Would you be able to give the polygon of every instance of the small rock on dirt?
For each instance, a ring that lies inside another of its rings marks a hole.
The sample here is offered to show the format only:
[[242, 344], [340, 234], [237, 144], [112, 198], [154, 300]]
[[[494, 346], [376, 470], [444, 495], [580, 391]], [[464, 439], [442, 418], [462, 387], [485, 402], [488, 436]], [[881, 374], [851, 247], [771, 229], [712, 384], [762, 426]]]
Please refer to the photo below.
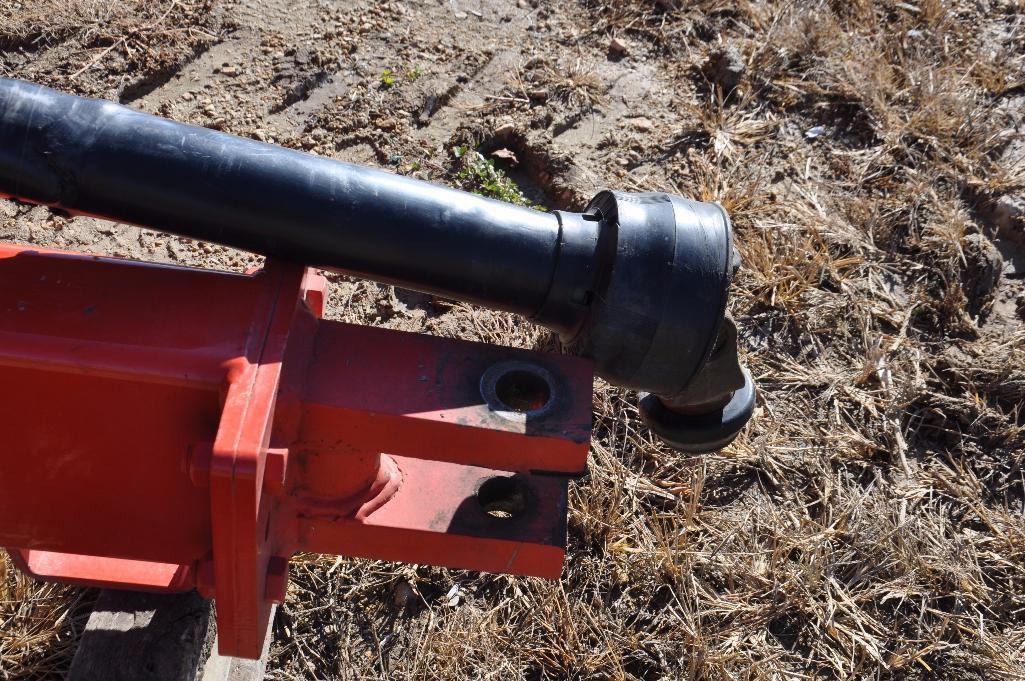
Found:
[[968, 310], [971, 315], [985, 319], [992, 306], [1003, 267], [1003, 260], [995, 245], [983, 235], [978, 233], [966, 236], [962, 241], [962, 250], [965, 257], [964, 274], [965, 292]]
[[633, 128], [641, 132], [650, 132], [653, 128], [653, 124], [651, 120], [645, 117], [641, 117], [630, 120], [630, 122]]
[[706, 78], [711, 85], [719, 87], [725, 96], [736, 90], [741, 83], [746, 70], [746, 66], [742, 56], [737, 48], [733, 46], [727, 46], [713, 50], [701, 68], [702, 75]]
[[495, 129], [493, 134], [495, 138], [503, 138], [512, 134], [515, 130], [515, 125], [510, 121], [506, 121], [499, 124]]
[[513, 166], [518, 165], [519, 161], [514, 151], [505, 148], [501, 148], [492, 152], [490, 156], [500, 159], [510, 161]]
[[416, 597], [416, 590], [406, 581], [401, 579], [395, 586], [393, 593], [393, 602], [396, 607], [404, 608], [411, 604]]
[[609, 51], [611, 55], [618, 57], [622, 57], [629, 54], [629, 48], [624, 40], [617, 38], [612, 38], [609, 45]]
[[1025, 195], [1008, 195], [999, 198], [995, 201], [992, 213], [992, 220], [1000, 230], [1010, 233], [1012, 237], [1016, 234], [1021, 241], [1025, 244]]

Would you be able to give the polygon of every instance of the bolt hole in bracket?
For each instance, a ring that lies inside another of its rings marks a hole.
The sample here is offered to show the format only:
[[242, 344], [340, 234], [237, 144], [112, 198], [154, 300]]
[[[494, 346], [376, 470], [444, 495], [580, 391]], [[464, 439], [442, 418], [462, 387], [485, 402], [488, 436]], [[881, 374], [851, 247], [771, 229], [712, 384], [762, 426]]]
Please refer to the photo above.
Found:
[[555, 379], [549, 371], [536, 363], [512, 360], [497, 363], [489, 367], [482, 375], [480, 381], [480, 394], [491, 411], [503, 418], [516, 423], [525, 423], [543, 418], [553, 410], [559, 396]]
[[482, 480], [477, 490], [476, 496], [477, 500], [484, 512], [492, 518], [505, 519], [512, 519], [520, 516], [528, 509], [530, 502], [530, 492], [528, 487], [521, 478], [515, 475], [510, 476], [496, 476]]

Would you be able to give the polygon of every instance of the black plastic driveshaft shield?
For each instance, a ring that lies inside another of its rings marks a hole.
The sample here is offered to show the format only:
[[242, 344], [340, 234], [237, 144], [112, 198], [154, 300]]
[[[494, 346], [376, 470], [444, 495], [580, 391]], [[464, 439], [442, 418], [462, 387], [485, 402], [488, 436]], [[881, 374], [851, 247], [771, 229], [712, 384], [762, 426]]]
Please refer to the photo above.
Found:
[[712, 353], [722, 323], [731, 275], [732, 249], [729, 220], [721, 207], [660, 193], [600, 192], [583, 213], [546, 213], [392, 174], [160, 118], [109, 102], [76, 97], [24, 82], [0, 78], [0, 196], [189, 236], [516, 313], [557, 331], [573, 350], [594, 360], [597, 373], [615, 384], [655, 394], [674, 405]]

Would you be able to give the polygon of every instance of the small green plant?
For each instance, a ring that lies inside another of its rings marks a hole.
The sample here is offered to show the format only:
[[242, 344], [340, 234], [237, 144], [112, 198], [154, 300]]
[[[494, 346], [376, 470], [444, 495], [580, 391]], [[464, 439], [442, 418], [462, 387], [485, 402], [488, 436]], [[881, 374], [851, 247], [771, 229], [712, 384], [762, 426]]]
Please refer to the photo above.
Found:
[[453, 149], [454, 156], [460, 161], [460, 167], [455, 176], [456, 180], [463, 189], [480, 195], [534, 208], [534, 203], [525, 196], [513, 180], [500, 169], [496, 168], [491, 160], [485, 158], [482, 154], [464, 145]]
[[409, 82], [413, 82], [422, 76], [423, 72], [420, 67], [412, 67], [404, 70], [401, 66], [395, 70], [388, 68], [383, 70], [379, 79], [382, 87], [389, 88], [393, 86], [402, 78], [404, 72], [404, 79]]

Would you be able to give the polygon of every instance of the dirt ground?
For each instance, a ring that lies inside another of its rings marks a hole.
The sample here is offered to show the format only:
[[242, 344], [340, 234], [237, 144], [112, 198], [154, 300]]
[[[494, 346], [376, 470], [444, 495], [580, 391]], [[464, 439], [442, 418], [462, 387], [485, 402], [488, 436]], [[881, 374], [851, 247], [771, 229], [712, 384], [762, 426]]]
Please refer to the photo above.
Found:
[[[0, 0], [0, 74], [115, 100], [163, 116], [548, 208], [579, 207], [600, 188], [667, 191], [724, 204], [733, 217], [744, 265], [731, 305], [761, 395], [754, 422], [738, 441], [716, 455], [689, 458], [659, 445], [637, 420], [634, 395], [598, 384], [590, 473], [572, 484], [567, 567], [560, 583], [330, 557], [297, 558], [287, 601], [276, 619], [269, 678], [1025, 678], [1025, 3], [1014, 0], [813, 0], [806, 2], [683, 0], [391, 0], [211, 0], [105, 3], [94, 0]], [[94, 593], [29, 583], [0, 561], [0, 677], [15, 679], [58, 677], [67, 668]], [[524, 347], [553, 347], [547, 334], [516, 318], [332, 274], [329, 317]], [[259, 258], [222, 247], [0, 201], [0, 239], [167, 262], [240, 270]]]

